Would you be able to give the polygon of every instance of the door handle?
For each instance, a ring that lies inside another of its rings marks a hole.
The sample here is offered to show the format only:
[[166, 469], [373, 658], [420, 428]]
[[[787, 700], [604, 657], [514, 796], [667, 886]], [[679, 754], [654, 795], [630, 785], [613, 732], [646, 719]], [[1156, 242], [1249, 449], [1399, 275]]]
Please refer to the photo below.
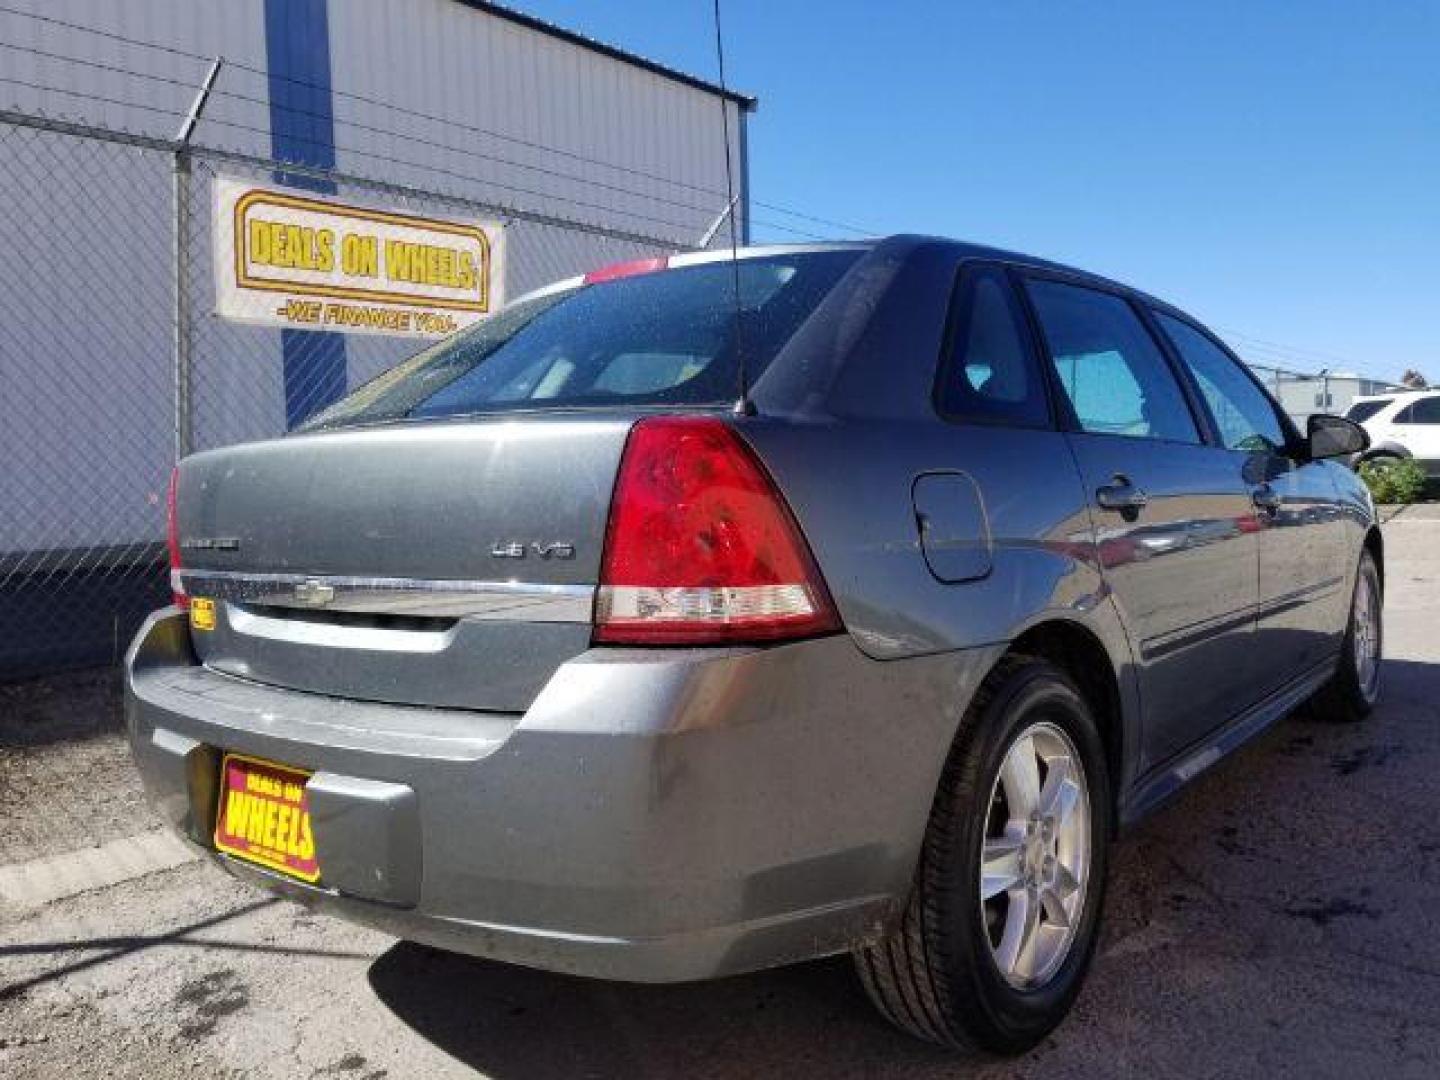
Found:
[[1272, 515], [1278, 512], [1282, 504], [1281, 496], [1268, 484], [1263, 484], [1252, 491], [1252, 502], [1259, 509]]
[[1133, 485], [1128, 478], [1120, 474], [1116, 474], [1111, 484], [1102, 486], [1096, 491], [1096, 502], [1102, 509], [1120, 512], [1132, 516], [1149, 504], [1149, 497], [1144, 490]]

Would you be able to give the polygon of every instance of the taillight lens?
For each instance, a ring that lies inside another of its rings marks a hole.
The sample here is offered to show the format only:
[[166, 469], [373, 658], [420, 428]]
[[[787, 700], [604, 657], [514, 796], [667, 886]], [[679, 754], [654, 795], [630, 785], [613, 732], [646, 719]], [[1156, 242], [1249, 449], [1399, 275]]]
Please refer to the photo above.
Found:
[[169, 558], [170, 583], [173, 603], [182, 608], [189, 608], [189, 598], [184, 589], [180, 572], [182, 567], [177, 508], [178, 467], [172, 470], [167, 496], [167, 543]]
[[596, 641], [615, 644], [706, 644], [798, 638], [839, 630], [838, 616], [802, 535], [781, 496], [751, 449], [730, 426], [714, 418], [663, 417], [642, 420], [634, 427], [626, 445], [612, 501], [596, 609]]

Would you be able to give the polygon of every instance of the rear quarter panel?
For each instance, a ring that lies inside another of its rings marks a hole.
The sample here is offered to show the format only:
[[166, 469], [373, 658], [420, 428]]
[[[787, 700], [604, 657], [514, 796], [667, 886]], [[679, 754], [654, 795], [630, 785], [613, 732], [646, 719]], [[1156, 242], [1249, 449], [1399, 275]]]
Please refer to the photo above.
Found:
[[[1063, 436], [1054, 432], [952, 426], [941, 422], [852, 420], [801, 426], [747, 424], [741, 429], [761, 453], [801, 523], [851, 635], [868, 655], [883, 660], [1007, 642], [1049, 615], [1085, 623], [1108, 622], [1105, 586], [1096, 565], [1090, 520], [1074, 463]], [[916, 476], [933, 471], [956, 471], [971, 478], [980, 492], [988, 535], [974, 540], [989, 547], [990, 572], [976, 580], [944, 584], [931, 573], [923, 554], [911, 493]]]

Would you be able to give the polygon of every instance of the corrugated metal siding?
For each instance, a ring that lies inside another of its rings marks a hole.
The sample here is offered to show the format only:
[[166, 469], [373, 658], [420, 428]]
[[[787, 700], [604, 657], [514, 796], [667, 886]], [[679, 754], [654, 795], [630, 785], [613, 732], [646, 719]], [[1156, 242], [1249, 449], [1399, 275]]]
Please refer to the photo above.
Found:
[[[449, 0], [330, 0], [328, 9], [338, 169], [363, 176], [528, 208], [688, 244], [694, 243], [726, 202], [719, 99], [715, 95]], [[0, 521], [0, 553], [157, 540], [171, 453], [170, 161], [166, 154], [32, 133], [24, 150], [36, 173], [24, 191], [1, 191], [0, 251], [45, 244], [52, 257], [33, 260], [24, 283], [4, 297], [10, 333], [0, 339], [0, 506], [27, 508]], [[51, 22], [0, 12], [0, 59], [0, 102], [9, 107], [162, 138], [172, 138], [207, 67], [205, 60], [102, 36], [109, 34], [228, 61], [195, 142], [265, 156], [272, 145], [262, 0], [6, 0]], [[279, 331], [221, 323], [211, 317], [209, 172], [198, 163], [192, 186], [191, 294], [196, 318], [196, 449], [281, 433], [286, 426]], [[579, 270], [639, 254], [636, 245], [563, 229], [522, 223], [512, 228], [507, 293], [512, 296]], [[411, 339], [349, 336], [349, 385], [356, 385], [419, 347]], [[739, 163], [739, 117], [731, 103], [732, 152]], [[348, 94], [434, 116], [431, 122]], [[93, 66], [34, 55], [33, 50], [77, 58]], [[380, 202], [362, 190], [341, 190], [359, 201]]]
[[[127, 38], [205, 57], [220, 54], [264, 70], [265, 60], [262, 8], [258, 0], [146, 0], [134, 3], [114, 3], [107, 0], [9, 0], [6, 5], [44, 17], [48, 22], [0, 11], [0, 41], [122, 70], [109, 70], [8, 49], [0, 50], [0, 73], [11, 82], [0, 83], [0, 99], [12, 108], [80, 119], [99, 126], [165, 138], [173, 137], [209, 65], [200, 59], [116, 40]], [[216, 98], [206, 110], [211, 122], [206, 141], [251, 153], [268, 153], [269, 137], [264, 78], [234, 70], [227, 72], [225, 86], [258, 102]], [[102, 32], [98, 35], [58, 24], [71, 23]], [[19, 83], [44, 85], [58, 90], [34, 90]], [[136, 71], [150, 79], [121, 72]]]
[[[694, 243], [725, 205], [725, 167], [719, 99], [715, 95], [449, 0], [415, 0], [407, 5], [378, 0], [330, 0], [331, 60], [340, 169], [525, 207], [541, 207], [562, 215], [668, 238], [679, 244]], [[739, 162], [739, 117], [730, 103], [733, 160]], [[434, 121], [375, 106], [347, 95], [386, 101]], [[411, 138], [393, 137], [350, 127], [349, 122], [396, 131]], [[512, 283], [512, 294], [538, 282]]]
[[[85, 144], [83, 156], [65, 135], [7, 130], [0, 151], [6, 158], [0, 176], [30, 178], [0, 193], [0, 251], [14, 261], [0, 300], [6, 330], [0, 336], [0, 529], [0, 554], [57, 547], [108, 546], [154, 537], [157, 527], [154, 480], [167, 474], [173, 446], [170, 290], [167, 278], [136, 271], [136, 262], [170, 259], [166, 233], [121, 226], [116, 216], [164, 224], [170, 209], [168, 157], [108, 144]], [[52, 235], [45, 222], [64, 222], [63, 234]]]
[[[8, 329], [0, 339], [0, 480], [0, 553], [150, 542], [163, 526], [163, 486], [173, 456], [171, 202], [171, 158], [166, 154], [7, 128], [0, 215], [0, 252], [45, 252], [26, 260], [26, 273], [6, 275], [3, 302]], [[1, 101], [8, 107], [161, 138], [172, 138], [206, 68], [202, 61], [0, 11], [0, 41], [22, 47], [0, 51]], [[156, 0], [125, 4], [79, 0], [7, 0], [8, 4], [56, 20], [205, 55], [220, 50], [264, 61], [259, 6], [216, 0]], [[264, 153], [269, 139], [262, 80], [257, 104], [216, 100], [213, 116], [257, 131], [223, 128], [225, 145]], [[78, 58], [95, 66], [26, 53], [23, 49]], [[145, 79], [105, 68], [142, 72]]]

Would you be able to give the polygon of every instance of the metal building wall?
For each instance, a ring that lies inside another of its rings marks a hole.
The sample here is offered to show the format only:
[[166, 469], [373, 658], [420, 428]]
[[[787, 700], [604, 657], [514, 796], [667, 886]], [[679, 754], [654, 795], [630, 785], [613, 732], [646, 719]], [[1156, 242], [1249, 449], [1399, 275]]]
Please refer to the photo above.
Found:
[[1310, 415], [1320, 413], [1343, 414], [1357, 397], [1383, 393], [1391, 386], [1381, 381], [1346, 374], [1328, 375], [1293, 375], [1270, 384], [1276, 391], [1279, 401], [1285, 412], [1303, 428]]
[[[454, 0], [330, 0], [331, 57], [340, 168], [350, 171], [386, 170], [386, 178], [428, 187], [438, 182], [470, 197], [486, 191], [517, 203], [541, 202], [561, 214], [693, 243], [726, 205], [725, 158], [720, 105], [716, 95], [577, 45], [518, 25]], [[382, 100], [414, 113], [459, 119], [460, 124], [430, 123], [398, 111], [376, 108], [359, 99]], [[728, 103], [732, 161], [740, 163], [740, 112], [734, 102]], [[346, 127], [350, 120], [426, 139], [429, 145]], [[520, 290], [539, 283], [522, 280]]]
[[[8, 0], [37, 19], [0, 10], [0, 106], [165, 139], [173, 137], [213, 55], [228, 61], [197, 133], [196, 143], [262, 157], [282, 152], [322, 166], [328, 160], [342, 172], [651, 236], [676, 246], [693, 245], [726, 203], [720, 100], [714, 93], [450, 0]], [[171, 442], [173, 285], [164, 225], [172, 218], [168, 155], [85, 143], [38, 131], [24, 133], [24, 164], [12, 163], [0, 201], [0, 250], [33, 253], [23, 278], [5, 281], [6, 334], [0, 344], [0, 565], [40, 552], [153, 547], [160, 538]], [[195, 317], [211, 321], [195, 346], [210, 383], [194, 415], [196, 449], [285, 431], [287, 350], [281, 330], [221, 323], [210, 312], [209, 257], [193, 252]], [[516, 222], [508, 248], [507, 295], [634, 253], [634, 247], [594, 233]], [[339, 362], [342, 386], [353, 386], [421, 346], [404, 338], [345, 336]], [[291, 49], [284, 86], [297, 92], [278, 96], [270, 59], [292, 34], [310, 34]], [[732, 159], [743, 167], [741, 114], [729, 103]], [[208, 243], [209, 220], [201, 195], [192, 226], [196, 245]], [[120, 600], [98, 592], [75, 610], [107, 611]], [[84, 591], [86, 574], [65, 572], [65, 588]], [[334, 116], [328, 136], [312, 113]], [[104, 281], [103, 303], [92, 293], [97, 276]], [[29, 586], [11, 573], [4, 589]], [[124, 644], [118, 622], [108, 648]], [[326, 32], [314, 38], [317, 6]], [[374, 203], [374, 194], [338, 193]]]
[[[0, 251], [33, 253], [25, 274], [6, 279], [7, 333], [0, 342], [0, 506], [42, 510], [8, 514], [0, 533], [0, 556], [40, 548], [112, 547], [158, 538], [154, 463], [171, 453], [172, 321], [168, 240], [158, 227], [171, 218], [170, 162], [166, 156], [103, 148], [81, 154], [63, 135], [35, 135], [30, 142], [34, 163], [29, 180], [0, 193]], [[67, 22], [204, 55], [223, 48], [252, 57], [265, 55], [259, 5], [213, 0], [157, 0], [120, 4], [96, 0], [11, 0], [56, 22], [43, 22], [0, 11], [0, 57], [0, 87], [6, 107], [87, 121], [103, 127], [169, 139], [203, 76], [205, 64], [185, 56], [141, 48], [60, 25]], [[214, 118], [238, 126], [222, 128], [232, 145], [265, 154], [269, 139], [264, 105], [217, 99]], [[135, 242], [135, 221], [156, 225], [154, 243]], [[92, 296], [95, 265], [103, 262], [104, 295]], [[36, 477], [61, 476], [43, 494], [32, 489]], [[96, 319], [92, 312], [129, 313], [125, 321]], [[54, 432], [54, 439], [37, 444], [31, 432]], [[149, 79], [122, 74], [124, 70], [144, 72]], [[116, 426], [128, 432], [117, 444]]]
[[[694, 244], [727, 203], [720, 98], [711, 92], [501, 18], [460, 0], [93, 0], [16, 0], [15, 6], [44, 17], [44, 22], [0, 11], [0, 55], [0, 86], [7, 106], [155, 137], [171, 137], [206, 71], [197, 55], [229, 60], [198, 132], [202, 143], [262, 156], [275, 150], [357, 175], [526, 208], [667, 239], [679, 247]], [[32, 206], [9, 220], [88, 217], [101, 249], [107, 214], [159, 220], [167, 195], [160, 162], [135, 159], [124, 167], [138, 174], [88, 188], [36, 192]], [[526, 228], [509, 244], [508, 296], [627, 254], [623, 246], [585, 232]], [[268, 372], [230, 370], [236, 406], [275, 412], [280, 424], [210, 410], [197, 418], [200, 447], [231, 441], [241, 433], [284, 429], [285, 397]], [[90, 327], [108, 346], [105, 367], [87, 375], [124, 379], [150, 367], [167, 379], [168, 328], [151, 303], [147, 314], [159, 315], [148, 332], [131, 326], [116, 340], [105, 327]], [[343, 344], [343, 386], [357, 385], [417, 347], [406, 339], [348, 336]], [[104, 492], [135, 487], [134, 473], [120, 460], [75, 474], [94, 496], [73, 501], [75, 543], [93, 543], [81, 509]], [[730, 147], [737, 188], [739, 229], [744, 232], [744, 111], [728, 100]], [[83, 310], [83, 296], [69, 294], [60, 265], [31, 284], [56, 310]], [[74, 396], [37, 387], [32, 405], [75, 423]], [[237, 328], [251, 357], [259, 340], [284, 364], [281, 331]], [[279, 79], [259, 76], [288, 42], [300, 48]], [[119, 504], [143, 516], [138, 491], [116, 495]], [[303, 50], [326, 45], [329, 53], [305, 65]], [[321, 7], [325, 35], [314, 35], [314, 7]], [[29, 540], [6, 534], [0, 548]], [[157, 49], [128, 44], [122, 37], [161, 46]], [[45, 352], [42, 332], [30, 346]]]
[[[726, 177], [719, 102], [715, 94], [565, 40], [520, 26], [459, 0], [327, 0], [330, 61], [338, 167], [380, 179], [426, 187], [451, 186], [460, 194], [549, 207], [574, 217], [693, 242], [725, 204]], [[303, 3], [289, 0], [13, 0], [8, 6], [46, 17], [43, 22], [0, 11], [0, 41], [21, 48], [0, 50], [4, 102], [21, 110], [70, 115], [101, 126], [164, 137], [174, 134], [174, 113], [185, 111], [205, 68], [190, 56], [128, 45], [120, 36], [205, 56], [220, 55], [263, 70], [267, 62], [266, 13], [300, 28]], [[221, 88], [252, 101], [221, 93], [206, 106], [205, 141], [253, 154], [269, 153], [271, 114], [265, 80], [231, 69], [222, 74]], [[743, 112], [733, 100], [727, 104], [736, 183], [743, 189]], [[69, 63], [41, 52], [78, 58], [98, 67]], [[143, 71], [151, 81], [123, 74], [121, 70]], [[100, 34], [65, 27], [75, 23]]]
[[[695, 244], [727, 204], [721, 101], [715, 94], [485, 12], [459, 0], [330, 0], [328, 14], [337, 166], [342, 170], [459, 195], [548, 210], [560, 216], [667, 239], [679, 248]], [[624, 246], [580, 232], [519, 226], [508, 246], [507, 295], [515, 296], [576, 271], [627, 256]], [[359, 381], [399, 359], [393, 340], [353, 336], [346, 340], [352, 381]], [[732, 164], [742, 190], [742, 109], [728, 101]]]
[[[174, 112], [185, 112], [207, 66], [184, 53], [212, 56], [220, 52], [262, 67], [266, 58], [262, 0], [132, 0], [122, 3], [105, 0], [9, 0], [5, 6], [42, 16], [44, 21], [0, 11], [0, 41], [19, 47], [0, 49], [5, 104], [14, 108], [82, 119], [97, 126], [168, 138], [175, 134]], [[207, 110], [217, 137], [227, 146], [262, 155], [269, 150], [268, 115], [262, 85], [242, 88], [260, 102], [217, 98]], [[120, 37], [170, 47], [174, 53], [127, 44]], [[124, 73], [138, 70], [151, 78], [138, 78]], [[71, 63], [58, 57], [74, 57], [85, 63]]]

